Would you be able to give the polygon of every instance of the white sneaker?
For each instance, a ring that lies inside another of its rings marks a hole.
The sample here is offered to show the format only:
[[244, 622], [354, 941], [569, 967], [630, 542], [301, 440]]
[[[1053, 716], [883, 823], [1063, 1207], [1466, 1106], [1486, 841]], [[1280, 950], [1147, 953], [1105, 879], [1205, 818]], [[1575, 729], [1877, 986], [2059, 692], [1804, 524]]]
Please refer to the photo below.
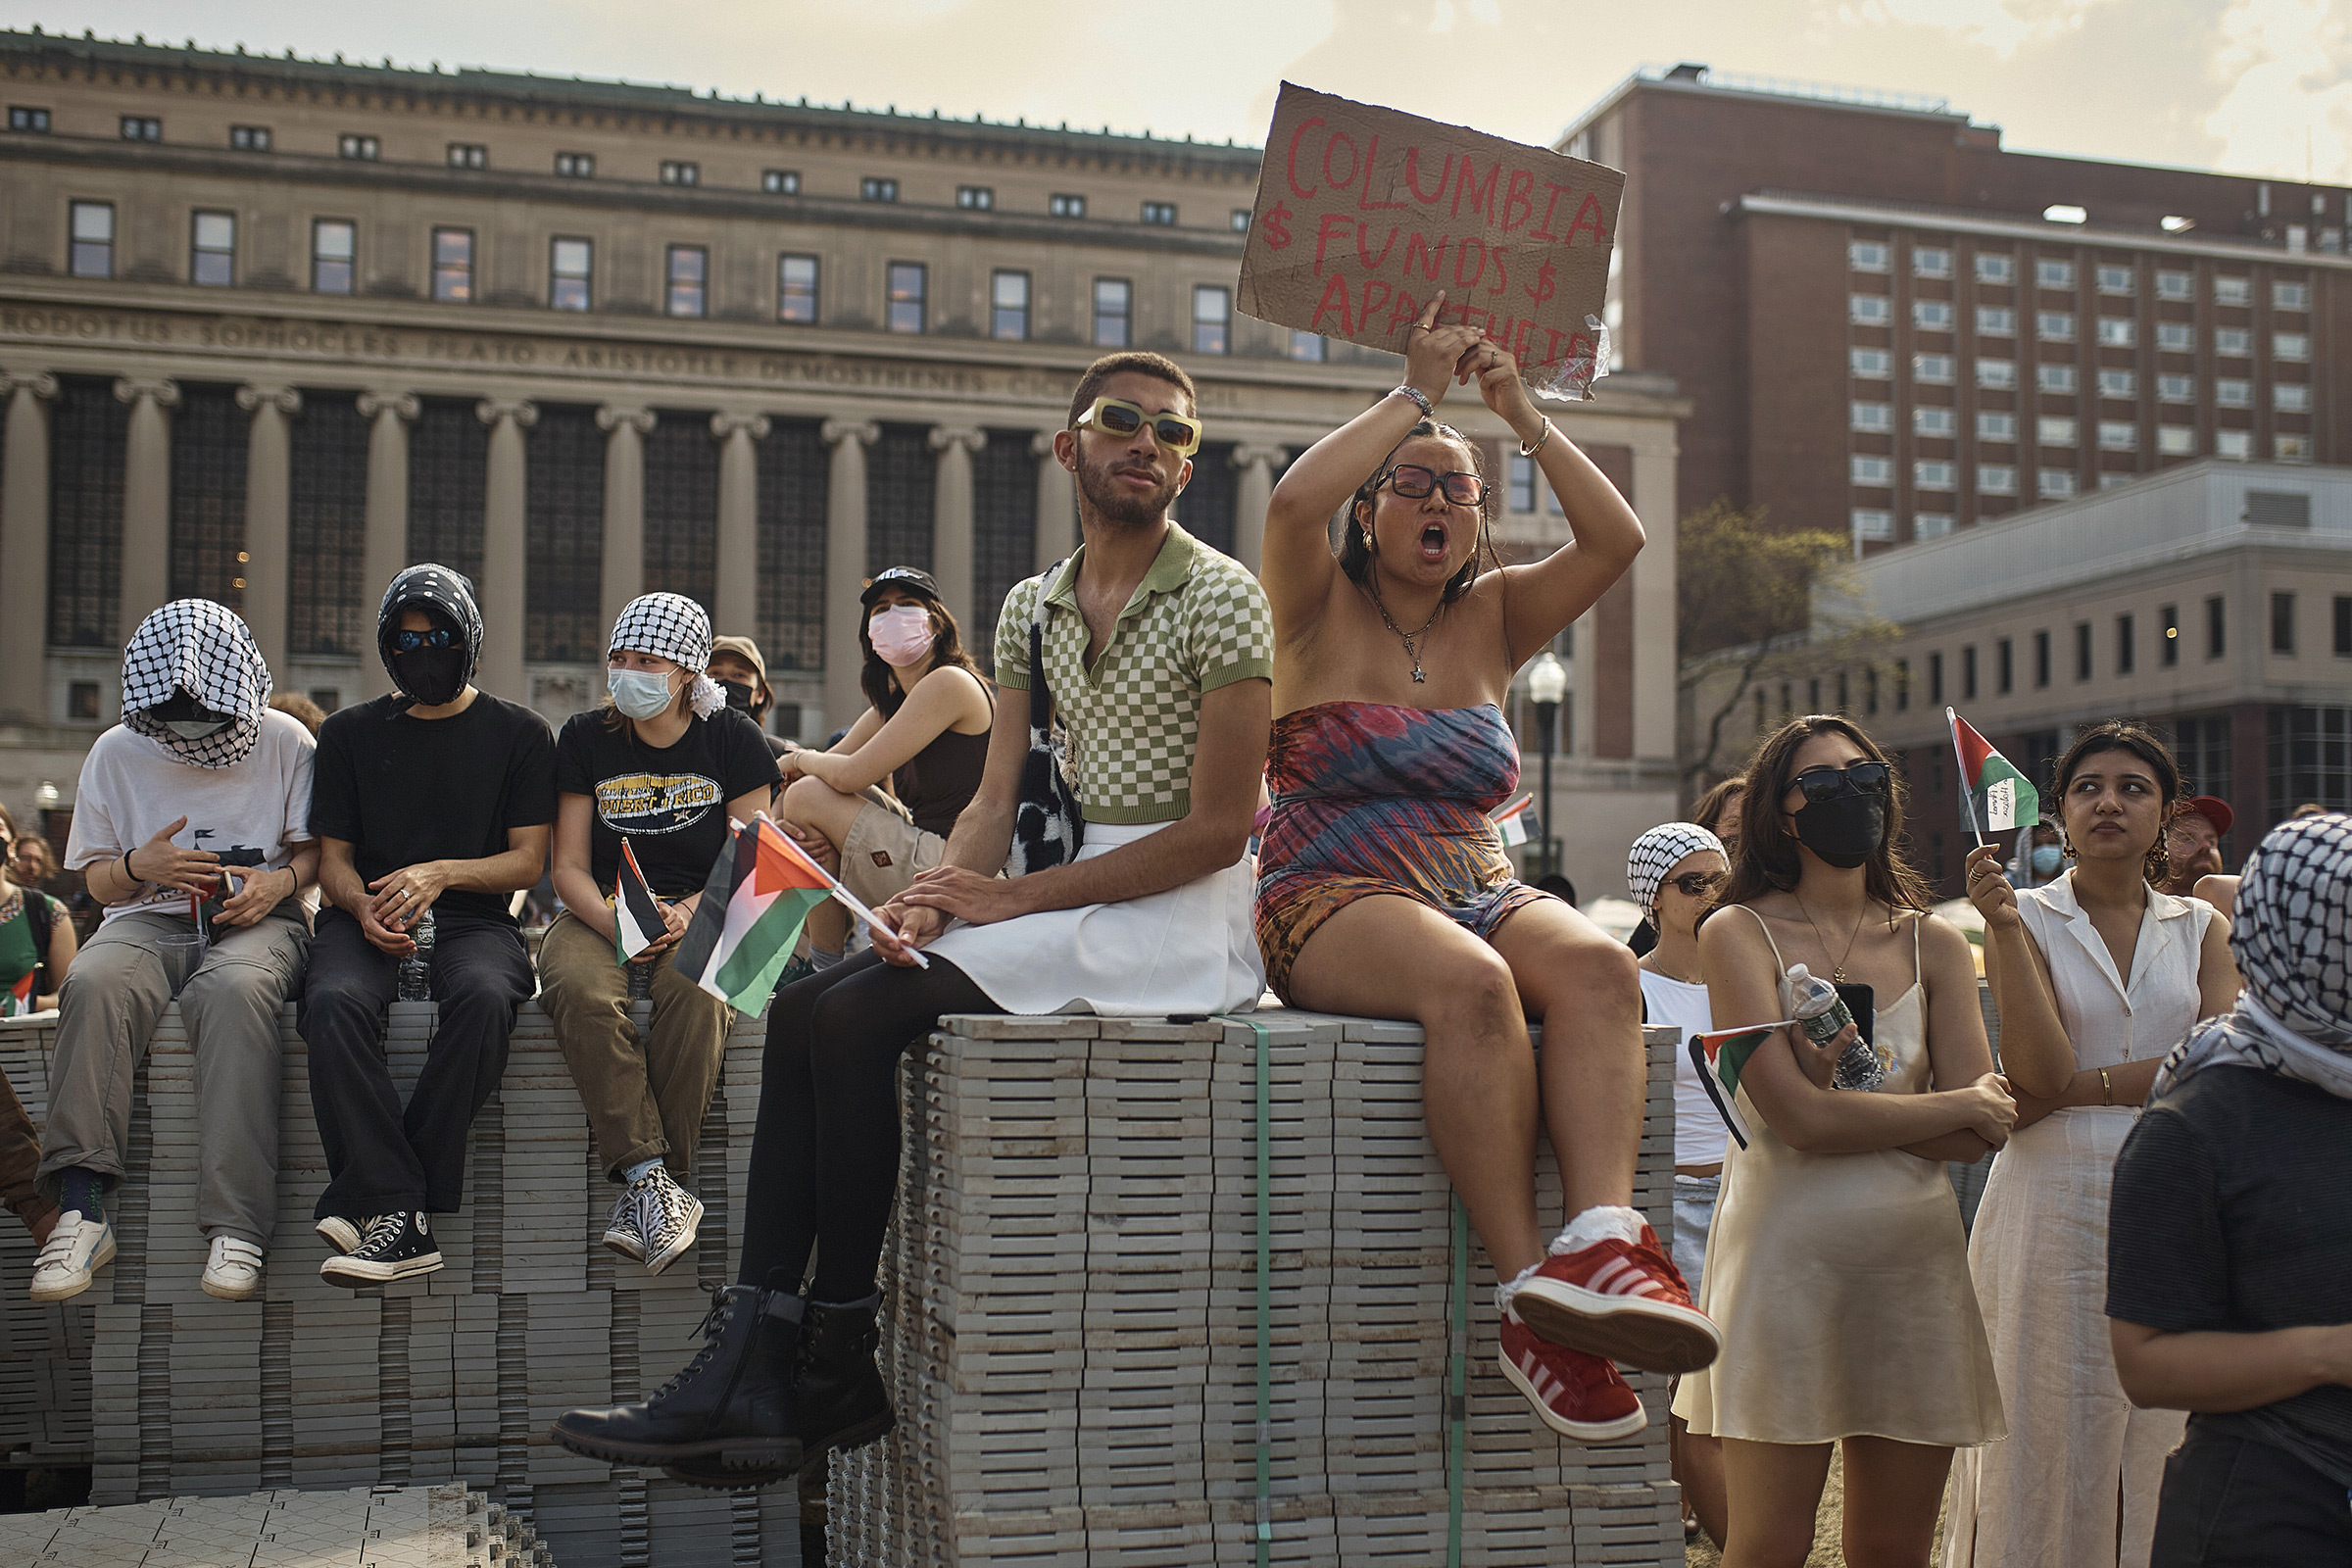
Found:
[[226, 1300], [249, 1299], [259, 1292], [262, 1282], [263, 1250], [238, 1238], [217, 1235], [212, 1240], [208, 1263], [202, 1275], [201, 1288], [208, 1295]]
[[363, 1235], [374, 1223], [374, 1217], [350, 1218], [331, 1215], [315, 1221], [314, 1232], [339, 1254], [348, 1254], [358, 1250], [362, 1243]]
[[93, 1271], [114, 1260], [118, 1248], [112, 1226], [102, 1220], [90, 1221], [77, 1210], [64, 1213], [37, 1257], [29, 1291], [30, 1299], [37, 1302], [61, 1301], [78, 1296], [91, 1287]]
[[633, 1260], [643, 1261], [646, 1254], [644, 1240], [639, 1221], [639, 1193], [636, 1186], [623, 1188], [611, 1210], [602, 1243], [606, 1248]]
[[678, 1185], [663, 1166], [658, 1166], [631, 1189], [638, 1195], [637, 1223], [645, 1245], [644, 1258], [648, 1274], [659, 1274], [694, 1244], [705, 1204]]

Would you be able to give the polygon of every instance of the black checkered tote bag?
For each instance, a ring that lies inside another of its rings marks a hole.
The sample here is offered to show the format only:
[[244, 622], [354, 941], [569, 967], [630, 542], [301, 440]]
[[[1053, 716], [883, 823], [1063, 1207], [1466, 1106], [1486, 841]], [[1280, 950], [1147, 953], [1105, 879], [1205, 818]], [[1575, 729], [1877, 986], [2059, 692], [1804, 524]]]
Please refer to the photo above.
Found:
[[[1029, 628], [1029, 741], [1006, 873], [1015, 877], [1075, 861], [1082, 846], [1085, 826], [1081, 805], [1068, 779], [1068, 734], [1056, 717], [1045, 666], [1043, 642], [1047, 596], [1042, 586]], [[1044, 575], [1049, 585], [1061, 567], [1058, 563]]]

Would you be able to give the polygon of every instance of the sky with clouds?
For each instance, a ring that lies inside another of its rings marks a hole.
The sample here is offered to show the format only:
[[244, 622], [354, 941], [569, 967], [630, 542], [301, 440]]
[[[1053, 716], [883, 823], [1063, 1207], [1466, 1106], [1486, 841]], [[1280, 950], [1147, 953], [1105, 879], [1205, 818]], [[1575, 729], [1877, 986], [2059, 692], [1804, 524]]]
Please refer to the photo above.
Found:
[[2352, 0], [1681, 0], [1651, 7], [1556, 0], [1198, 0], [1151, 6], [1074, 0], [889, 0], [847, 7], [830, 0], [699, 0], [651, 8], [624, 0], [410, 0], [345, 12], [308, 0], [0, 0], [0, 24], [252, 50], [660, 81], [729, 93], [1088, 126], [1257, 143], [1282, 79], [1542, 143], [1637, 65], [1690, 60], [1749, 74], [1867, 86], [1936, 97], [2004, 131], [2009, 147], [2352, 184]]

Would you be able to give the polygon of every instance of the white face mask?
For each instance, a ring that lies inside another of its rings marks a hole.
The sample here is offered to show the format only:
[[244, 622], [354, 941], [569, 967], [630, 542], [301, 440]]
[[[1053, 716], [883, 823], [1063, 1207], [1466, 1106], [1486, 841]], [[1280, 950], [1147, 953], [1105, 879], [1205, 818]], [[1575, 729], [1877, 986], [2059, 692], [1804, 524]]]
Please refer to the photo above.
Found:
[[614, 669], [609, 671], [609, 688], [618, 710], [633, 720], [645, 721], [659, 716], [670, 707], [674, 699], [666, 673], [660, 672]]
[[917, 606], [899, 606], [874, 613], [869, 622], [869, 636], [876, 653], [893, 667], [907, 666], [923, 659], [933, 647], [934, 634], [930, 617], [926, 611]]
[[227, 728], [230, 720], [164, 720], [165, 727], [180, 738], [191, 741], [206, 739]]

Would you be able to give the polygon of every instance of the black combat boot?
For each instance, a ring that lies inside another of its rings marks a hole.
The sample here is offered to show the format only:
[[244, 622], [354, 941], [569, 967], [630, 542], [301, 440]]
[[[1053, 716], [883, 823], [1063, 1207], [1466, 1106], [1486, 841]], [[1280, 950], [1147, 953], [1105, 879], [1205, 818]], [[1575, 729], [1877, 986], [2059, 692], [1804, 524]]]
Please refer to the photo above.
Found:
[[716, 1471], [774, 1471], [777, 1477], [793, 1473], [802, 1459], [793, 1387], [804, 1302], [789, 1293], [740, 1285], [712, 1291], [712, 1305], [704, 1322], [705, 1344], [688, 1364], [644, 1403], [571, 1410], [554, 1422], [552, 1437], [571, 1451], [609, 1462], [652, 1468], [682, 1464]]
[[843, 1305], [808, 1302], [801, 1332], [799, 1373], [794, 1393], [803, 1443], [804, 1464], [821, 1463], [828, 1451], [854, 1449], [886, 1436], [895, 1426], [895, 1414], [874, 1358], [880, 1336], [875, 1321], [879, 1294]]

